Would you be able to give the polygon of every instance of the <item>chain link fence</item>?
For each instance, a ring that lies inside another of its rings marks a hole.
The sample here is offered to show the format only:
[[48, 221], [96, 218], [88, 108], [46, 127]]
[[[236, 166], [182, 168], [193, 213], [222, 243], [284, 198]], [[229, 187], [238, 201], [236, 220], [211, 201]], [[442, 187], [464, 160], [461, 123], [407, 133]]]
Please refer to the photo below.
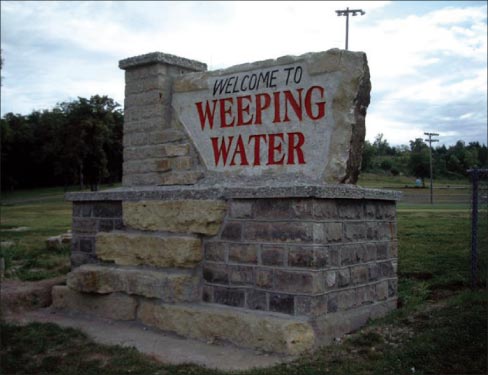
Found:
[[488, 169], [471, 169], [468, 171], [471, 181], [471, 284], [473, 288], [477, 286], [486, 286], [488, 267], [488, 176]]

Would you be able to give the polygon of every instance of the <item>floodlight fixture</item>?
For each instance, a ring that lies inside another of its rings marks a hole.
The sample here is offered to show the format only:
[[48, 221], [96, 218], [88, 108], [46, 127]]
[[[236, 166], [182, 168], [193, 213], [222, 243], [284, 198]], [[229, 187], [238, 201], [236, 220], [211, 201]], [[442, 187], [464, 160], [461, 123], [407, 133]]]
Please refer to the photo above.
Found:
[[335, 11], [338, 17], [339, 16], [346, 16], [346, 34], [345, 49], [348, 50], [348, 44], [349, 24], [349, 15], [351, 14], [354, 16], [361, 15], [361, 16], [365, 14], [366, 12], [361, 9], [351, 9], [347, 8], [344, 10], [337, 10]]

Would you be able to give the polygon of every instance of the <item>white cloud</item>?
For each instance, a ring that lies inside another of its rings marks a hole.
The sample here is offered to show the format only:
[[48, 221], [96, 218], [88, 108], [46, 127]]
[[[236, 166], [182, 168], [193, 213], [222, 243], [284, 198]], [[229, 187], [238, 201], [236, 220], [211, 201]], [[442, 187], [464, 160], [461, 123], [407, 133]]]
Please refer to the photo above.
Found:
[[[487, 46], [486, 3], [475, 6], [461, 2], [429, 3], [433, 11], [416, 13], [401, 7], [405, 3], [368, 1], [349, 4], [342, 2], [2, 2], [1, 26], [2, 50], [5, 63], [2, 73], [2, 114], [10, 111], [27, 113], [34, 108], [48, 108], [60, 101], [96, 94], [106, 94], [123, 102], [123, 72], [116, 67], [119, 59], [155, 51], [162, 51], [206, 62], [212, 70], [241, 63], [344, 46], [345, 18], [335, 16], [335, 10], [349, 6], [366, 10], [366, 16], [350, 18], [350, 48], [367, 52], [372, 78], [372, 101], [367, 118], [369, 139], [382, 132], [391, 144], [407, 143], [418, 131], [423, 132], [413, 119], [418, 115], [417, 121], [438, 121], [447, 118], [471, 122], [470, 130], [486, 126], [486, 86]], [[473, 112], [472, 103], [482, 103], [473, 117], [461, 117]], [[482, 129], [471, 137], [481, 138], [487, 132]], [[471, 134], [458, 134], [464, 138]], [[446, 133], [456, 132], [446, 128]]]

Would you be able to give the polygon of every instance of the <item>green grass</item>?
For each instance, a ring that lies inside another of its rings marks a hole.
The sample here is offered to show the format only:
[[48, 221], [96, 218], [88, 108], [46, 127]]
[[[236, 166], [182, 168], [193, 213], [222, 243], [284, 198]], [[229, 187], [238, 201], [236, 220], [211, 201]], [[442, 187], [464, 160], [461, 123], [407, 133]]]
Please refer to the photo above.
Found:
[[[69, 270], [69, 246], [54, 250], [47, 250], [45, 241], [48, 237], [64, 233], [71, 228], [71, 203], [59, 198], [55, 202], [49, 201], [41, 201], [37, 203], [23, 204], [1, 207], [1, 216], [0, 233], [1, 241], [10, 241], [14, 243], [12, 247], [1, 246], [0, 251], [0, 257], [5, 258], [5, 274], [7, 278], [25, 280], [39, 280], [66, 274]], [[20, 227], [27, 227], [27, 230], [19, 232], [8, 230]]]
[[[488, 239], [488, 225], [480, 227], [480, 281], [476, 290], [470, 290], [470, 211], [468, 207], [455, 203], [433, 205], [401, 203], [398, 210], [399, 276], [399, 308], [385, 317], [372, 322], [363, 329], [341, 341], [309, 355], [304, 355], [297, 361], [267, 369], [244, 372], [249, 375], [312, 374], [352, 375], [425, 374], [487, 374], [487, 338], [488, 294], [486, 290]], [[78, 331], [64, 329], [48, 324], [31, 324], [24, 327], [3, 324], [1, 328], [2, 340], [0, 348], [0, 374], [15, 374], [224, 374], [194, 366], [169, 366], [158, 363], [132, 349], [96, 345]], [[58, 234], [70, 227], [70, 204], [60, 200], [56, 203], [46, 202], [35, 204], [2, 207], [2, 227], [29, 226], [32, 231], [15, 233], [7, 232], [10, 239], [18, 242], [9, 262], [15, 266], [22, 264], [25, 272], [37, 268], [49, 271], [49, 262], [59, 256], [67, 260], [69, 253], [46, 254], [43, 243], [45, 235]]]

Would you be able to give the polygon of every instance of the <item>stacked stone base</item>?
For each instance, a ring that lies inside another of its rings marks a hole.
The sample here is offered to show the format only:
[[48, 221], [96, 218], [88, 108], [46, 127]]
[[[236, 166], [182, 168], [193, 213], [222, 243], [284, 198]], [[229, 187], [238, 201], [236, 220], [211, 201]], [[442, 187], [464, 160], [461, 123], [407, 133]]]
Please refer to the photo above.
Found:
[[117, 320], [135, 320], [160, 330], [208, 342], [229, 342], [237, 346], [292, 355], [311, 350], [363, 325], [370, 319], [382, 316], [396, 306], [396, 259], [397, 255], [395, 195], [353, 187], [316, 187], [267, 189], [233, 189], [195, 188], [113, 191], [84, 194], [70, 194], [73, 201], [73, 233], [72, 272], [68, 275], [67, 286], [53, 288], [53, 303], [56, 308], [83, 312]]
[[206, 303], [180, 304], [166, 304], [156, 300], [142, 297], [134, 297], [119, 293], [104, 295], [77, 292], [66, 286], [54, 286], [53, 291], [53, 308], [74, 311], [114, 320], [135, 320], [145, 325], [186, 337], [213, 343], [229, 343], [241, 347], [288, 355], [295, 355], [312, 350], [318, 346], [330, 343], [333, 339], [360, 328], [370, 319], [381, 317], [396, 307], [395, 299], [343, 313], [334, 313], [318, 319], [309, 319], [305, 317], [291, 317], [283, 314], [246, 310], [228, 306], [218, 306]]

